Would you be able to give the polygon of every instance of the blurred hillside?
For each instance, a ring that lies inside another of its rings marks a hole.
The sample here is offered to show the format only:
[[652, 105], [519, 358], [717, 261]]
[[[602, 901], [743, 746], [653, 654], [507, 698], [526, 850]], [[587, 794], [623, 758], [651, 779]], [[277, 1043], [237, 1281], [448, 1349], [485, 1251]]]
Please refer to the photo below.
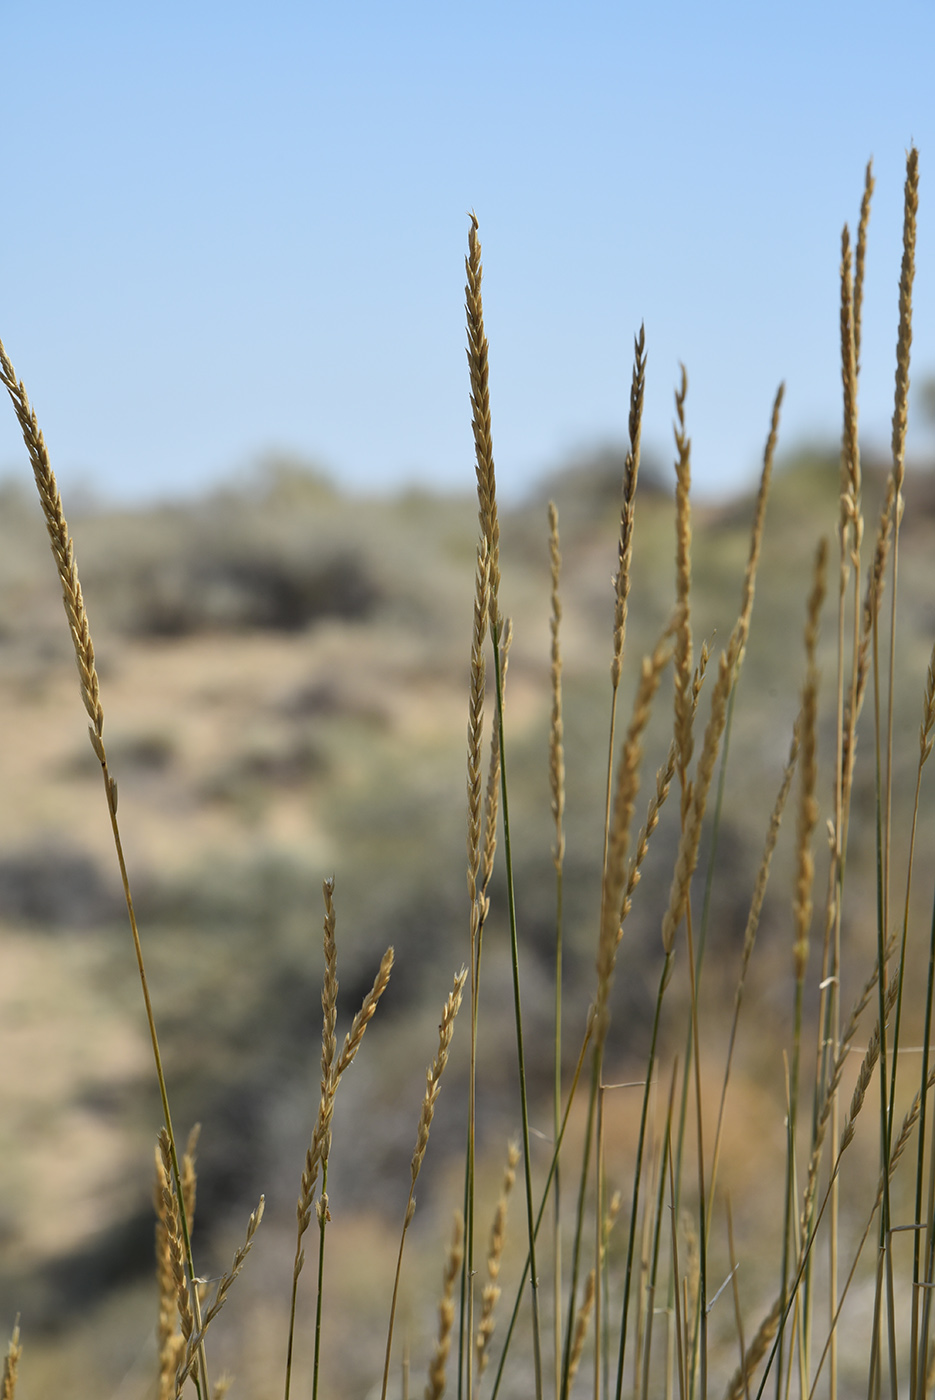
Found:
[[[388, 943], [396, 947], [394, 978], [337, 1110], [332, 1171], [334, 1214], [401, 1211], [425, 1069], [451, 973], [467, 959], [465, 744], [476, 522], [475, 500], [415, 492], [384, 500], [349, 496], [301, 465], [276, 462], [248, 484], [184, 505], [135, 512], [89, 508], [70, 519], [99, 664], [109, 753], [178, 1125], [203, 1121], [199, 1221], [225, 1265], [231, 1218], [266, 1191], [272, 1230], [288, 1241], [301, 1163], [316, 1103], [320, 1038], [321, 880], [335, 873], [342, 1035]], [[0, 1311], [48, 1332], [51, 1351], [80, 1315], [149, 1276], [151, 1148], [160, 1116], [97, 762], [89, 745], [57, 583], [31, 482], [0, 490], [0, 703], [6, 740], [0, 760], [0, 1134]], [[549, 709], [549, 571], [545, 501], [557, 500], [562, 535], [567, 779], [565, 1047], [573, 1060], [593, 989], [609, 707], [609, 667], [622, 457], [610, 452], [571, 467], [502, 519], [502, 606], [515, 625], [507, 688], [509, 770], [528, 1036], [545, 1049], [530, 1064], [534, 1093], [549, 1085], [555, 913], [547, 764]], [[826, 533], [836, 556], [838, 459], [817, 453], [786, 461], [773, 482], [749, 648], [737, 700], [708, 933], [707, 995], [722, 996], [732, 987], [751, 886], [798, 706], [805, 604], [816, 541]], [[905, 843], [926, 667], [935, 633], [935, 476], [910, 473], [901, 543], [896, 798], [897, 843]], [[613, 1007], [612, 1057], [642, 1060], [658, 969], [659, 929], [677, 842], [677, 802], [656, 835], [626, 937]], [[646, 471], [638, 502], [633, 587], [618, 736], [626, 720], [639, 660], [665, 626], [674, 600], [672, 503], [661, 472]], [[694, 631], [717, 651], [737, 617], [753, 497], [695, 511]], [[517, 1125], [503, 891], [495, 891], [482, 1010], [483, 1144], [494, 1154]], [[789, 831], [778, 852], [752, 987], [764, 1076], [782, 1093], [767, 1029], [787, 1013], [791, 995]], [[461, 1149], [457, 1055], [440, 1106], [420, 1198], [430, 1211], [449, 1170], [444, 1146]], [[873, 871], [873, 769], [868, 736], [861, 747], [850, 861], [868, 891]], [[651, 730], [639, 817], [668, 744], [672, 697], [664, 687]], [[846, 912], [848, 945], [871, 953], [874, 910], [858, 897]], [[866, 558], [871, 550], [884, 478], [865, 462]], [[837, 576], [831, 568], [822, 647], [833, 656]], [[827, 741], [835, 676], [829, 659], [824, 678]], [[342, 1134], [342, 1123], [368, 1123], [366, 1144]], [[924, 814], [920, 850], [931, 850], [935, 823]], [[825, 747], [821, 793], [829, 794], [831, 753]], [[288, 1242], [277, 1263], [281, 1288], [289, 1271]], [[928, 871], [917, 884], [921, 901], [931, 897]], [[854, 959], [855, 988], [869, 963]]]

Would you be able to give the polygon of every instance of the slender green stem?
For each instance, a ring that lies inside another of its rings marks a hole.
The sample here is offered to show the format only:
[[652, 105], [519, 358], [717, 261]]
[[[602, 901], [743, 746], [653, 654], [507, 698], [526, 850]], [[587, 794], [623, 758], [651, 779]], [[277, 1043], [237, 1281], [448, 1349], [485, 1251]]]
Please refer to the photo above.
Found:
[[318, 1207], [319, 1229], [318, 1271], [316, 1305], [315, 1336], [312, 1387], [312, 1400], [317, 1400], [320, 1373], [321, 1331], [322, 1317], [325, 1243], [326, 1227], [329, 1218], [328, 1211], [327, 1181], [328, 1175], [328, 1159], [322, 1161], [322, 1179]]
[[[564, 1112], [561, 1128], [555, 1144], [535, 1223], [535, 1234], [538, 1234], [558, 1166], [561, 1147], [580, 1080], [593, 1030], [593, 1019], [590, 1019], [583, 1039]], [[530, 1256], [528, 1251], [505, 1337], [490, 1400], [496, 1400], [503, 1374], [507, 1355], [522, 1301], [523, 1293], [530, 1266]]]
[[645, 1146], [649, 1100], [653, 1077], [664, 993], [670, 979], [675, 955], [670, 951], [665, 957], [657, 993], [642, 1105], [635, 1167], [622, 1308], [615, 1399], [621, 1400], [625, 1360], [628, 1317], [634, 1256], [643, 1157]]
[[505, 743], [502, 664], [500, 649], [501, 626], [499, 620], [491, 628], [491, 638], [493, 645], [499, 724], [501, 795], [504, 837], [504, 849], [509, 912], [515, 1019], [525, 1170], [525, 1188], [531, 1272], [530, 1276], [533, 1320], [533, 1338], [536, 1400], [542, 1400], [542, 1374], [539, 1306], [539, 1283], [536, 1259], [529, 1124], [520, 985], [517, 925], [509, 812]]

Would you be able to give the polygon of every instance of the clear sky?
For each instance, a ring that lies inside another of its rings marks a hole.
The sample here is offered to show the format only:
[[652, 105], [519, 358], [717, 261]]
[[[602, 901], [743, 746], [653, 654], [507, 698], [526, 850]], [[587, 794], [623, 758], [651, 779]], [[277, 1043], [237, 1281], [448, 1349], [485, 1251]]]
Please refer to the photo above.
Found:
[[[274, 451], [316, 460], [348, 487], [390, 489], [409, 480], [469, 489], [473, 476], [462, 292], [469, 209], [476, 209], [483, 243], [494, 440], [501, 492], [514, 495], [569, 454], [625, 437], [633, 333], [645, 320], [649, 358], [644, 441], [669, 458], [673, 391], [681, 359], [689, 371], [688, 418], [697, 488], [712, 494], [755, 477], [777, 382], [788, 381], [782, 444], [838, 435], [840, 418], [837, 309], [841, 225], [856, 222], [867, 158], [877, 173], [865, 306], [861, 415], [868, 442], [887, 444], [892, 403], [905, 152], [913, 140], [920, 149], [921, 188], [913, 379], [935, 372], [935, 4], [785, 0], [783, 4], [513, 0], [293, 3], [32, 1], [4, 9], [0, 55], [4, 139], [0, 333], [36, 407], [64, 493], [82, 483], [105, 495], [144, 498], [200, 489]], [[0, 468], [26, 469], [11, 410], [0, 412]], [[933, 440], [916, 413], [916, 444]]]

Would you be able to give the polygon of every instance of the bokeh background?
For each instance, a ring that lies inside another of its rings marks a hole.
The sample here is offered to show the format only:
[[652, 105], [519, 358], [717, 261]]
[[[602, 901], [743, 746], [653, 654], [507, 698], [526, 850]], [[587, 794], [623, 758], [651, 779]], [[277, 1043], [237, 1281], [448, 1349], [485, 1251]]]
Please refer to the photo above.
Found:
[[[798, 703], [804, 598], [814, 541], [837, 524], [838, 280], [841, 224], [855, 225], [868, 156], [877, 175], [865, 298], [860, 401], [869, 521], [881, 497], [892, 401], [905, 148], [920, 146], [922, 177], [898, 699], [897, 858], [903, 857], [922, 687], [933, 633], [935, 265], [926, 194], [933, 121], [928, 68], [935, 25], [929, 6], [904, 4], [897, 26], [872, 5], [788, 5], [776, 16], [737, 6], [513, 5], [267, 5], [69, 6], [39, 2], [4, 17], [0, 80], [8, 119], [0, 333], [38, 411], [72, 524], [101, 672], [107, 738], [180, 1130], [201, 1119], [200, 1259], [219, 1275], [261, 1190], [269, 1213], [218, 1345], [249, 1395], [279, 1394], [299, 1170], [317, 1105], [322, 878], [336, 874], [342, 1031], [390, 941], [398, 951], [393, 983], [337, 1105], [325, 1394], [367, 1394], [380, 1368], [384, 1318], [418, 1110], [441, 1005], [466, 949], [464, 754], [476, 517], [462, 302], [468, 210], [480, 217], [503, 531], [503, 604], [516, 624], [509, 685], [512, 796], [539, 1165], [547, 1160], [554, 911], [546, 758], [549, 711], [547, 497], [560, 504], [564, 558], [568, 795], [566, 1045], [572, 1059], [593, 988], [612, 600], [633, 334], [645, 321], [649, 359], [630, 639], [631, 659], [653, 644], [672, 604], [671, 393], [685, 362], [696, 490], [695, 629], [718, 644], [736, 618], [755, 480], [777, 383], [786, 380], [780, 459], [733, 747], [712, 912], [707, 1049], [720, 1056], [752, 880]], [[147, 1396], [154, 1357], [150, 1171], [158, 1104], [96, 762], [89, 748], [57, 583], [12, 410], [0, 419], [0, 1016], [0, 1329], [21, 1312], [28, 1350], [22, 1394]], [[782, 1151], [782, 1046], [789, 1044], [790, 832], [777, 856], [722, 1173], [750, 1222]], [[463, 1146], [464, 1046], [457, 1041], [420, 1188], [403, 1314], [420, 1383]], [[645, 870], [616, 994], [611, 1058], [622, 1079], [640, 1072], [659, 963], [658, 927], [678, 837], [671, 811]], [[489, 935], [483, 1047], [482, 1174], [489, 1195], [518, 1122], [502, 886], [497, 886]], [[871, 957], [873, 772], [865, 743], [855, 796], [847, 1003]], [[632, 1161], [632, 1106], [621, 1104], [609, 1148], [621, 1184]], [[648, 739], [647, 774], [665, 755], [670, 723], [667, 695]], [[685, 984], [674, 983], [667, 1048], [683, 1051]], [[830, 729], [824, 728], [823, 796], [830, 792]]]

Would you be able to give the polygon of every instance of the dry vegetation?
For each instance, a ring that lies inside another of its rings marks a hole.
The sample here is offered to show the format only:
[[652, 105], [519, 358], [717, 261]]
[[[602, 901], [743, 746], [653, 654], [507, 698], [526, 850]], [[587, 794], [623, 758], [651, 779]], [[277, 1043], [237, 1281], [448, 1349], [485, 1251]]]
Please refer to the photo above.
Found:
[[[82, 519], [82, 579], [37, 417], [1, 345], [0, 375], [22, 427], [59, 576], [91, 742], [78, 751], [46, 589], [36, 581], [34, 523], [18, 490], [5, 489], [1, 573], [7, 797], [0, 824], [2, 1120], [0, 1297], [12, 1316], [3, 1395], [222, 1395], [230, 1365], [239, 1394], [613, 1396], [929, 1394], [934, 1377], [931, 1304], [935, 1267], [932, 871], [914, 860], [934, 831], [923, 778], [935, 731], [931, 590], [932, 513], [921, 484], [913, 517], [902, 527], [918, 166], [908, 155], [891, 461], [862, 464], [858, 430], [861, 306], [872, 184], [869, 167], [854, 249], [845, 228], [841, 262], [842, 444], [839, 461], [801, 460], [773, 476], [783, 396], [776, 392], [757, 495], [718, 512], [692, 511], [689, 380], [676, 386], [675, 505], [640, 474], [646, 339], [635, 340], [627, 454], [555, 480], [554, 499], [502, 514], [497, 501], [477, 220], [469, 228], [466, 301], [480, 534], [467, 501], [348, 502], [322, 479], [285, 465], [192, 508]], [[324, 889], [321, 1068], [310, 1065], [319, 980], [308, 934], [316, 889]], [[94, 822], [87, 785], [103, 776], [103, 820]], [[463, 594], [474, 563], [473, 615]]]

